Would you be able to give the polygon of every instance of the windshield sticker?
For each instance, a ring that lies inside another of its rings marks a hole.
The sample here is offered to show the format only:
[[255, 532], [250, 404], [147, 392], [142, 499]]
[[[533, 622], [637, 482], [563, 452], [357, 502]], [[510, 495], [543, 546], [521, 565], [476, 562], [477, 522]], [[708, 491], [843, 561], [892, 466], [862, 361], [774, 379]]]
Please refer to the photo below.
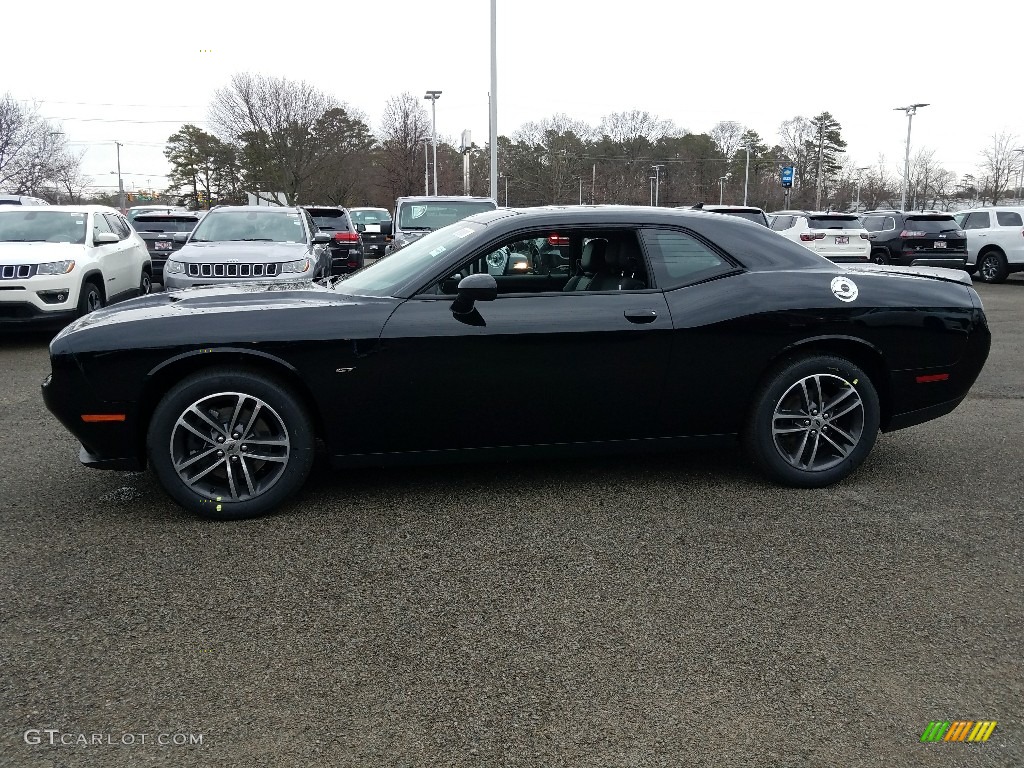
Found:
[[462, 228], [451, 234], [455, 237], [464, 238], [473, 233], [473, 230], [470, 228]]
[[432, 258], [436, 257], [445, 251], [446, 247], [442, 245], [430, 251], [429, 254]]
[[426, 212], [428, 208], [424, 205], [411, 205], [412, 213], [412, 218], [415, 219], [422, 217]]
[[858, 296], [859, 291], [855, 283], [847, 277], [836, 277], [831, 282], [831, 289], [836, 298], [844, 302], [853, 302]]

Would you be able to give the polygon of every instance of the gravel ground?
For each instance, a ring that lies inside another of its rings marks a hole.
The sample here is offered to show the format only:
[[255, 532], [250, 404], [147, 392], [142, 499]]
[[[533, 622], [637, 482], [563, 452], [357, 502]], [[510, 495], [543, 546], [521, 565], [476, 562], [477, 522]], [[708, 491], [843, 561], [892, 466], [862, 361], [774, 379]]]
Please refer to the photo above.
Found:
[[[0, 494], [2, 498], [0, 764], [4, 766], [888, 766], [1024, 766], [1022, 479], [1024, 460], [1024, 281], [1018, 276], [1003, 286], [980, 286], [995, 336], [991, 360], [969, 399], [953, 415], [881, 438], [866, 466], [836, 489], [806, 492], [769, 486], [733, 453], [378, 470], [347, 474], [318, 470], [306, 491], [278, 516], [218, 525], [189, 517], [165, 497], [150, 474], [103, 473], [79, 466], [74, 442], [43, 407], [37, 386], [48, 370], [45, 336], [0, 338]], [[929, 720], [998, 720], [986, 744], [918, 743]], [[28, 729], [57, 729], [56, 741], [97, 734], [118, 744], [25, 744]], [[157, 738], [200, 736], [202, 745], [154, 745]]]

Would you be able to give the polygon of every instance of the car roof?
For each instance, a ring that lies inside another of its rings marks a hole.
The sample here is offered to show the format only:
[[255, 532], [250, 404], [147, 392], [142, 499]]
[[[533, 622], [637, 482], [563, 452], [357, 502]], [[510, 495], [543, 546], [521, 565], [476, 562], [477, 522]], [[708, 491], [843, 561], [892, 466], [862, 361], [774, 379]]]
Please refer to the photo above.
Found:
[[333, 205], [306, 204], [301, 206], [304, 209], [308, 211], [313, 210], [330, 210], [344, 213], [347, 209], [341, 206]]
[[493, 198], [486, 197], [466, 196], [404, 196], [396, 199], [396, 203], [409, 202], [465, 202], [469, 201], [476, 202], [488, 202], [496, 204]]
[[140, 215], [152, 218], [189, 216], [197, 218], [201, 218], [201, 213], [196, 211], [188, 211], [187, 209], [175, 210], [169, 210], [159, 209], [150, 211], [140, 211]]
[[75, 212], [79, 213], [86, 212], [119, 213], [116, 209], [108, 206], [88, 204], [90, 205], [40, 205], [18, 206], [10, 206], [10, 210], [15, 210], [20, 211], [36, 209], [54, 212]]
[[386, 208], [367, 206], [360, 206], [358, 207], [351, 207], [347, 210], [354, 211], [371, 211], [387, 213], [389, 216], [391, 212]]
[[279, 206], [257, 205], [223, 205], [216, 206], [207, 212], [210, 213], [221, 211], [241, 211], [245, 212], [252, 211], [260, 211], [278, 213], [298, 213], [302, 208], [298, 206]]
[[1016, 204], [1011, 205], [994, 205], [965, 209], [953, 212], [951, 212], [951, 215], [962, 213], [987, 212], [994, 211], [1009, 211], [1013, 212], [1024, 213], [1024, 206]]
[[678, 206], [677, 209], [682, 209], [701, 210], [713, 212], [723, 211], [738, 212], [757, 212], [764, 213], [765, 211], [759, 207], [742, 205], [708, 204], [704, 204], [699, 208], [695, 208], [691, 206]]

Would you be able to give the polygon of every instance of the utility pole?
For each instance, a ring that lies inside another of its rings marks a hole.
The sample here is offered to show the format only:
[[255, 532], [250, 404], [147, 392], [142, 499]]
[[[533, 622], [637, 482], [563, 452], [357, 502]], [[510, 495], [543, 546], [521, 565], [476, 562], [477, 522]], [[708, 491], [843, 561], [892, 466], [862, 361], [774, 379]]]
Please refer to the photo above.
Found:
[[596, 196], [595, 198], [596, 182], [596, 162], [592, 166], [592, 182], [590, 202], [591, 206], [595, 204]]
[[425, 169], [425, 184], [424, 195], [429, 196], [429, 160], [428, 145], [430, 141], [430, 137], [424, 137], [420, 140], [423, 142], [424, 149]]
[[749, 168], [750, 164], [750, 150], [749, 145], [744, 147], [746, 154], [745, 179], [744, 184], [744, 191], [743, 204], [745, 207], [748, 203]]

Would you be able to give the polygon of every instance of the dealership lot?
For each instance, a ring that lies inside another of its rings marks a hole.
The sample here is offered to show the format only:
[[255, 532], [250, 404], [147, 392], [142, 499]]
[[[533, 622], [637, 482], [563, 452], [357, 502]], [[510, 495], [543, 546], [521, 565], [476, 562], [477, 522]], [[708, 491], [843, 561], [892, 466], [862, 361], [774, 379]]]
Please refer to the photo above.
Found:
[[[667, 765], [1019, 765], [1024, 763], [1024, 536], [1021, 532], [1024, 452], [1024, 280], [1018, 274], [1002, 285], [978, 285], [993, 331], [992, 356], [966, 403], [944, 419], [882, 437], [864, 467], [839, 487], [811, 492], [772, 487], [734, 454], [545, 461], [332, 473], [322, 467], [296, 502], [276, 517], [219, 525], [191, 518], [163, 495], [151, 475], [103, 473], [79, 467], [75, 442], [41, 404], [38, 385], [48, 371], [45, 336], [0, 338], [0, 484], [3, 503], [3, 668], [1, 765], [489, 765], [642, 766]], [[202, 744], [26, 744], [29, 729], [88, 735], [202, 734]], [[931, 720], [998, 720], [986, 744], [919, 743]]]

